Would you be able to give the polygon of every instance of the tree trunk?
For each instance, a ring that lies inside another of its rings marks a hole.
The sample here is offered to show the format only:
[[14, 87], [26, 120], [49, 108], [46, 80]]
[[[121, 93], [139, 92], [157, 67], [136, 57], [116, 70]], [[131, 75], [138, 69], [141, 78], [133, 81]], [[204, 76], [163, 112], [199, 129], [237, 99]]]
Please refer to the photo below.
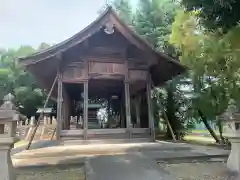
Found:
[[215, 139], [216, 143], [221, 143], [221, 142], [214, 131], [213, 130], [209, 124], [206, 118], [201, 111], [201, 110], [198, 109], [198, 112], [205, 126], [213, 138]]
[[218, 128], [221, 141], [222, 145], [223, 144], [227, 143], [225, 142], [225, 138], [223, 136], [223, 131], [222, 122], [219, 120], [217, 120], [217, 124]]

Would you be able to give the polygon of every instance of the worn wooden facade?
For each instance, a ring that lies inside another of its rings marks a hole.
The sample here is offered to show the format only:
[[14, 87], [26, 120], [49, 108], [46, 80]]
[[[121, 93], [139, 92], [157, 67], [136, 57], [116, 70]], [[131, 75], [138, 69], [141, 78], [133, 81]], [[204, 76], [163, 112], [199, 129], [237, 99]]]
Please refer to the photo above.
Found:
[[[69, 39], [46, 50], [39, 52], [27, 57], [21, 58], [21, 62], [25, 65], [27, 69], [35, 75], [37, 81], [44, 89], [50, 89], [52, 83], [57, 75], [58, 81], [57, 85], [51, 97], [57, 101], [57, 120], [58, 124], [57, 133], [57, 138], [59, 138], [73, 135], [85, 139], [97, 138], [106, 135], [113, 138], [117, 137], [120, 138], [136, 138], [145, 135], [154, 139], [154, 124], [151, 101], [151, 91], [152, 85], [160, 85], [175, 76], [181, 73], [184, 69], [178, 62], [168, 57], [153, 50], [152, 47], [137, 35], [125, 24], [121, 21], [112, 8], [108, 8], [98, 19], [80, 32]], [[119, 112], [121, 127], [112, 129], [88, 129], [88, 124], [89, 120], [88, 113], [88, 104], [90, 99], [97, 96], [108, 98], [114, 96], [118, 97], [121, 107], [121, 112]], [[71, 109], [73, 105], [72, 100], [78, 98], [82, 95], [83, 102], [83, 129], [69, 129], [70, 123]], [[132, 115], [131, 111], [135, 111], [135, 126], [133, 127]], [[147, 116], [142, 116], [141, 112], [147, 109]], [[68, 89], [68, 84], [75, 87], [70, 92]], [[141, 104], [145, 104], [143, 98], [147, 104], [147, 108], [142, 108]]]

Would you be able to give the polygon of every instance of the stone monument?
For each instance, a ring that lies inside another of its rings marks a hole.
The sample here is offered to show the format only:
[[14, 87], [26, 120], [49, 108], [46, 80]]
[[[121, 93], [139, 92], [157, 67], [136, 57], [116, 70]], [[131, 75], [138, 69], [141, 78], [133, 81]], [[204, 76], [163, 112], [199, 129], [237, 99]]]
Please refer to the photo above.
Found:
[[17, 141], [16, 134], [17, 121], [20, 119], [20, 114], [16, 111], [12, 101], [13, 101], [13, 97], [10, 93], [4, 97], [4, 103], [0, 108], [0, 175], [1, 179], [6, 180], [15, 180], [16, 178], [14, 171], [10, 154], [10, 152], [15, 142]]
[[222, 119], [224, 124], [223, 127], [223, 135], [228, 138], [231, 143], [231, 151], [227, 162], [227, 166], [229, 171], [234, 172], [240, 174], [240, 112], [236, 105], [235, 101], [234, 100], [230, 100], [229, 103], [227, 110], [221, 115], [221, 119]]

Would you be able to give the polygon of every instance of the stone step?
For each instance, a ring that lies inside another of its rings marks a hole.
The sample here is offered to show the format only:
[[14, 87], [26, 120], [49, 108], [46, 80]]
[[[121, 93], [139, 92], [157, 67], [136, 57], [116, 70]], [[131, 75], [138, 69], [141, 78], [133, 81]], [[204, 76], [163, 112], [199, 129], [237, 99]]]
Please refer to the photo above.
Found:
[[[93, 144], [117, 144], [134, 143], [149, 143], [153, 141], [149, 138], [134, 138], [130, 139], [126, 138], [113, 138], [115, 137], [109, 138], [103, 138], [99, 137], [91, 138], [89, 136], [88, 140], [84, 140], [84, 138], [82, 137], [65, 137], [60, 139], [62, 139], [61, 145], [70, 145]], [[100, 151], [99, 149], [95, 149], [95, 150], [91, 148], [91, 151]], [[120, 151], [120, 149], [118, 148], [114, 151]], [[89, 150], [86, 150], [86, 152], [89, 152]], [[104, 151], [106, 151], [105, 149]]]
[[94, 121], [92, 122], [98, 122], [98, 119], [94, 119], [88, 118], [88, 122]]

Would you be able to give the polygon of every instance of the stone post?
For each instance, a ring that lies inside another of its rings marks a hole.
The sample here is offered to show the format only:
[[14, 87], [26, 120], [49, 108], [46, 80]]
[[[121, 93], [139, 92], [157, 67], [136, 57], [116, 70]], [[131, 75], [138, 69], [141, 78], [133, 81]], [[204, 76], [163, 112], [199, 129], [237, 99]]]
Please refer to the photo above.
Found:
[[[6, 180], [16, 180], [16, 178], [13, 165], [12, 164], [11, 155], [10, 157], [10, 152], [15, 142], [17, 141], [16, 136], [16, 130], [17, 122], [19, 119], [19, 115], [14, 109], [13, 102], [12, 104], [13, 97], [10, 93], [8, 95], [4, 97], [4, 103], [0, 108], [0, 125], [1, 129], [0, 136], [0, 175], [1, 179]], [[3, 133], [5, 132], [3, 131], [5, 126], [9, 127], [5, 129], [9, 130], [8, 131], [7, 133]]]
[[83, 128], [83, 119], [81, 115], [79, 118], [79, 123], [82, 130]]
[[25, 121], [25, 126], [29, 125], [29, 120], [28, 117]]
[[51, 117], [48, 117], [48, 124], [51, 125], [52, 124], [52, 120]]
[[36, 121], [34, 116], [32, 116], [30, 120], [30, 126], [35, 126], [36, 125]]
[[227, 137], [231, 143], [231, 150], [227, 163], [227, 167], [230, 172], [234, 172], [239, 174], [237, 175], [240, 175], [240, 112], [236, 106], [235, 103], [235, 101], [231, 100], [229, 103], [229, 105], [226, 111], [223, 115], [220, 116], [221, 119], [224, 120], [223, 131], [223, 136]]
[[55, 125], [57, 124], [55, 116], [52, 116], [52, 124]]
[[45, 117], [44, 115], [43, 120], [44, 125], [47, 125], [48, 124], [48, 120], [46, 115]]
[[19, 122], [19, 126], [22, 127], [23, 125], [23, 121], [17, 121]]

